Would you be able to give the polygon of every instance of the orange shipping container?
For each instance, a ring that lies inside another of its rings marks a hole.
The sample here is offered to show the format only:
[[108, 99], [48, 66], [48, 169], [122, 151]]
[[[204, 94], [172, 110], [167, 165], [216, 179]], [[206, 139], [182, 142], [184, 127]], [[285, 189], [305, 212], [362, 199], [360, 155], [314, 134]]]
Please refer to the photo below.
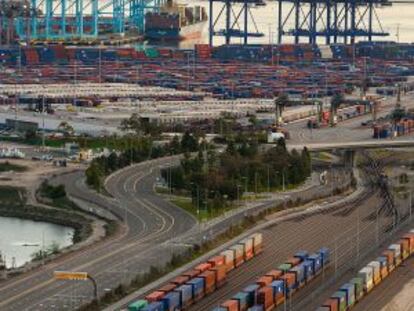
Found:
[[187, 276], [179, 276], [175, 278], [170, 282], [176, 284], [178, 286], [183, 284], [187, 282], [190, 278]]
[[295, 283], [296, 279], [296, 274], [294, 273], [290, 273], [288, 272], [280, 277], [279, 279], [284, 281], [286, 287], [289, 288]]
[[196, 270], [200, 271], [200, 273], [206, 271], [211, 268], [212, 268], [212, 265], [209, 263], [203, 263], [198, 265], [193, 269]]
[[403, 235], [403, 239], [405, 239], [409, 241], [410, 250], [410, 254], [413, 254], [414, 252], [414, 233], [411, 233]]
[[256, 283], [262, 287], [263, 287], [267, 286], [271, 284], [272, 281], [273, 283], [273, 277], [271, 276], [263, 276], [259, 278], [256, 282]]
[[204, 278], [205, 290], [205, 294], [208, 294], [214, 291], [215, 290], [216, 274], [214, 271], [206, 271], [201, 274], [198, 276]]
[[208, 262], [209, 263], [214, 267], [220, 266], [225, 264], [225, 257], [220, 255], [218, 256], [216, 256], [209, 259]]
[[215, 280], [216, 286], [217, 288], [225, 284], [226, 280], [226, 276], [227, 272], [226, 266], [222, 265], [211, 269], [211, 271], [214, 271], [215, 273]]
[[283, 275], [283, 271], [274, 269], [275, 270], [272, 270], [266, 273], [266, 276], [271, 276], [273, 279], [273, 281], [277, 279]]
[[273, 293], [273, 289], [270, 287], [263, 287], [258, 291], [257, 298], [257, 303], [263, 305], [265, 310], [271, 310], [274, 306]]
[[228, 311], [238, 311], [238, 301], [234, 300], [229, 300], [225, 302], [221, 305], [221, 306], [228, 309], [226, 310]]
[[325, 306], [330, 308], [330, 311], [339, 311], [338, 304], [338, 300], [336, 299], [328, 299], [328, 300], [324, 302], [322, 306]]
[[402, 239], [398, 241], [398, 244], [400, 244], [402, 248], [402, 253], [403, 259], [407, 259], [410, 254], [410, 248], [409, 241], [406, 239]]
[[145, 297], [145, 298], [148, 302], [152, 302], [159, 301], [164, 297], [165, 293], [160, 291], [157, 291], [153, 292]]

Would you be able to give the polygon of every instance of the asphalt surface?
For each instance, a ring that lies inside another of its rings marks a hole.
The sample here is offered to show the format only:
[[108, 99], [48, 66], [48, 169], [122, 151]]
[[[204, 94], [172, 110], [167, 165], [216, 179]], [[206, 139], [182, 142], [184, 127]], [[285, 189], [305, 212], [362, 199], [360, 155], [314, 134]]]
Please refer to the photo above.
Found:
[[152, 166], [147, 164], [138, 166], [131, 170], [125, 170], [113, 175], [109, 181], [108, 190], [115, 199], [108, 199], [89, 190], [84, 186], [82, 172], [67, 174], [53, 181], [57, 183], [62, 182], [66, 185], [69, 195], [112, 210], [121, 217], [125, 217], [127, 224], [127, 228], [122, 235], [61, 258], [55, 262], [46, 265], [40, 269], [2, 283], [0, 289], [0, 310], [73, 310], [93, 297], [92, 286], [87, 282], [53, 281], [53, 271], [59, 270], [70, 271], [85, 271], [91, 274], [97, 281], [99, 285], [99, 294], [118, 285], [122, 281], [127, 282], [151, 265], [164, 264], [179, 245], [163, 246], [162, 243], [191, 229], [196, 223], [194, 217], [162, 200], [152, 192], [152, 187], [155, 177]]

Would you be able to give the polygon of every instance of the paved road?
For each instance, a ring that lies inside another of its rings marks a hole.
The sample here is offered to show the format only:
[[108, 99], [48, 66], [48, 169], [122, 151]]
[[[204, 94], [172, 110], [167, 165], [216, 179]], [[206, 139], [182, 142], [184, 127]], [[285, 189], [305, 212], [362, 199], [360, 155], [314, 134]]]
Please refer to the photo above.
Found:
[[152, 165], [139, 165], [133, 169], [119, 172], [110, 178], [107, 189], [116, 200], [111, 200], [95, 194], [82, 184], [82, 172], [68, 174], [53, 182], [64, 182], [70, 195], [75, 197], [112, 210], [121, 217], [126, 216], [128, 228], [124, 234], [118, 237], [93, 246], [78, 253], [67, 256], [38, 270], [8, 281], [2, 284], [0, 288], [0, 310], [73, 310], [83, 302], [90, 300], [92, 296], [91, 284], [61, 281], [57, 282], [52, 279], [53, 270], [66, 270], [87, 271], [96, 278], [99, 285], [100, 293], [118, 285], [120, 281], [129, 282], [132, 277], [154, 264], [163, 264], [168, 260], [175, 249], [184, 246], [174, 245], [167, 247], [161, 244], [173, 236], [177, 236], [190, 230], [196, 223], [194, 217], [155, 196], [152, 191], [152, 187], [155, 177]]

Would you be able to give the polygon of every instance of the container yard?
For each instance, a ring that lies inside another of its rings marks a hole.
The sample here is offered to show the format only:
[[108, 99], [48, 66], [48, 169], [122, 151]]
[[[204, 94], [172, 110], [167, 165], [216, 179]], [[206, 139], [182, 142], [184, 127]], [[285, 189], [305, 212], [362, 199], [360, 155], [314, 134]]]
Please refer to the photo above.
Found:
[[[131, 48], [72, 48], [59, 46], [9, 48], [0, 50], [0, 58], [5, 74], [0, 77], [0, 82], [4, 84], [31, 84], [35, 83], [46, 84], [88, 82], [94, 83], [105, 82], [135, 83], [144, 86], [160, 86], [179, 90], [206, 93], [218, 98], [272, 98], [282, 93], [299, 100], [315, 100], [324, 96], [331, 96], [336, 93], [349, 93], [365, 83], [369, 87], [394, 87], [398, 83], [406, 82], [408, 77], [413, 73], [414, 65], [407, 58], [391, 60], [380, 58], [368, 58], [358, 57], [354, 59], [324, 58], [316, 54], [311, 59], [304, 59], [305, 52], [296, 52], [294, 45], [282, 45], [279, 49], [290, 50], [293, 56], [291, 60], [270, 58], [271, 54], [281, 54], [278, 47], [269, 45], [257, 46], [224, 46], [211, 48], [206, 45], [197, 45], [194, 50], [185, 50], [165, 48], [147, 48], [143, 50]], [[256, 59], [249, 59], [247, 55], [254, 55]], [[240, 53], [240, 57], [229, 57]]]

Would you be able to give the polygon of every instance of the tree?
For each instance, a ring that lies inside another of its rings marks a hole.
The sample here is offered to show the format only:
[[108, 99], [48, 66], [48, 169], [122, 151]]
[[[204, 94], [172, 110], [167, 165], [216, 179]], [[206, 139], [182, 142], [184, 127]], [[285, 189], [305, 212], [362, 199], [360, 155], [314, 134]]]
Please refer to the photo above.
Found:
[[391, 118], [394, 124], [396, 124], [402, 120], [406, 115], [406, 113], [404, 109], [400, 107], [396, 107], [391, 113]]
[[192, 152], [197, 151], [198, 147], [198, 142], [196, 138], [187, 131], [186, 131], [183, 136], [181, 142], [181, 150], [185, 152]]

